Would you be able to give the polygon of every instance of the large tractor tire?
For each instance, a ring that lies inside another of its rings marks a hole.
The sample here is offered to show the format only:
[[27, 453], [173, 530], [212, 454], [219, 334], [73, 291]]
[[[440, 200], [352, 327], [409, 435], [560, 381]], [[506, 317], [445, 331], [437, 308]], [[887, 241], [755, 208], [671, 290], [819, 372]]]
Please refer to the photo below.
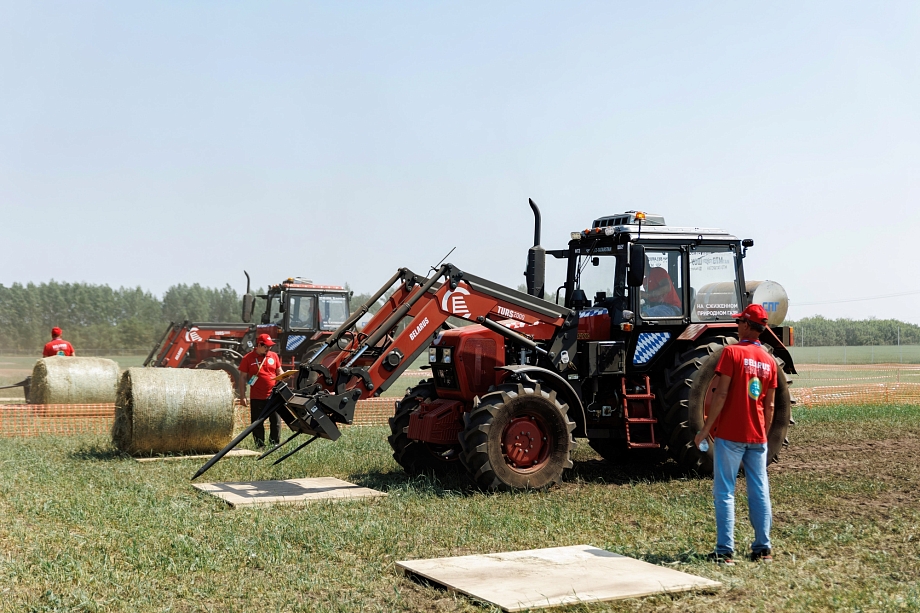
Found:
[[238, 399], [245, 397], [245, 383], [236, 363], [228, 359], [215, 357], [204, 360], [196, 366], [197, 369], [216, 370], [221, 370], [227, 373], [230, 378], [234, 391], [235, 395]]
[[[711, 336], [701, 339], [701, 343], [677, 357], [673, 368], [666, 373], [665, 381], [667, 388], [665, 396], [666, 411], [664, 423], [669, 435], [669, 449], [673, 458], [686, 471], [706, 476], [713, 475], [713, 448], [703, 453], [692, 443], [696, 434], [702, 427], [705, 419], [705, 407], [715, 388], [717, 379], [715, 368], [725, 346], [737, 343], [737, 339], [724, 336]], [[781, 450], [787, 442], [786, 436], [791, 420], [791, 399], [789, 391], [790, 380], [783, 370], [784, 361], [774, 356], [778, 375], [778, 385], [775, 395], [773, 421], [768, 430], [768, 463], [777, 462]], [[772, 354], [771, 347], [764, 345], [765, 349]]]
[[561, 480], [564, 471], [574, 466], [569, 455], [576, 445], [572, 433], [576, 425], [567, 415], [568, 405], [560, 403], [554, 390], [543, 390], [539, 383], [517, 384], [512, 383], [497, 386], [480, 400], [469, 413], [464, 415], [464, 429], [459, 436], [462, 449], [461, 460], [476, 484], [484, 490], [506, 490], [546, 488]]
[[404, 398], [397, 403], [395, 414], [389, 420], [391, 435], [387, 438], [393, 450], [393, 457], [409, 475], [428, 474], [443, 475], [458, 469], [460, 445], [439, 445], [416, 441], [409, 438], [407, 433], [411, 414], [416, 410], [422, 402], [433, 400], [437, 398], [434, 384], [429, 381], [422, 381], [420, 384], [408, 390]]

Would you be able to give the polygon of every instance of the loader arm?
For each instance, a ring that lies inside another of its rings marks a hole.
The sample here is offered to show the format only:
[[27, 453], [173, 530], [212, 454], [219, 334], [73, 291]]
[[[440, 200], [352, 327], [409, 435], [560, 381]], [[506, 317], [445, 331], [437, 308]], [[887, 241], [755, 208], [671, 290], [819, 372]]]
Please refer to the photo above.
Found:
[[[553, 367], [567, 363], [577, 335], [577, 316], [568, 309], [467, 273], [450, 264], [443, 264], [429, 279], [402, 268], [359, 311], [367, 312], [371, 304], [382, 298], [397, 280], [400, 284], [362, 330], [355, 330], [360, 314], [354, 312], [302, 366], [298, 381], [306, 381], [311, 372], [321, 373], [318, 382], [293, 391], [283, 382], [276, 385], [264, 413], [256, 423], [261, 423], [276, 411], [294, 432], [336, 440], [341, 434], [336, 424], [351, 424], [357, 400], [375, 397], [386, 391], [426, 348], [451, 316], [485, 324], [512, 342], [540, 352], [544, 361]], [[242, 434], [210, 460], [194, 477], [200, 475], [243, 439]], [[531, 336], [525, 336], [498, 322], [509, 320], [526, 325]], [[399, 332], [397, 327], [405, 321], [408, 325]]]

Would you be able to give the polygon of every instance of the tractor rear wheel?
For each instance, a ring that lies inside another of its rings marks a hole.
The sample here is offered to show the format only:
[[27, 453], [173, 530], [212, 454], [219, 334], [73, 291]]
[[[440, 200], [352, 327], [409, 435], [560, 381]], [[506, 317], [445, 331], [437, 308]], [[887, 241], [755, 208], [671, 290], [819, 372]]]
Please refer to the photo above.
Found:
[[216, 370], [221, 370], [227, 373], [230, 378], [236, 398], [245, 398], [245, 385], [236, 363], [226, 358], [209, 358], [199, 363], [196, 367], [197, 369]]
[[[737, 339], [724, 336], [712, 336], [701, 339], [701, 343], [676, 357], [674, 367], [666, 373], [665, 381], [667, 390], [665, 396], [666, 412], [664, 421], [670, 437], [669, 448], [673, 458], [685, 471], [710, 476], [713, 471], [713, 449], [701, 453], [693, 443], [695, 435], [702, 427], [706, 416], [705, 411], [711, 399], [717, 378], [715, 368], [725, 346], [737, 343]], [[784, 362], [774, 356], [778, 375], [778, 385], [775, 393], [773, 422], [768, 429], [768, 463], [777, 462], [781, 450], [786, 443], [786, 436], [791, 419], [791, 401], [788, 376], [783, 371]], [[765, 349], [772, 354], [770, 347], [765, 345]]]
[[459, 436], [462, 449], [461, 460], [476, 484], [484, 490], [508, 490], [549, 487], [561, 479], [564, 471], [574, 466], [569, 455], [576, 445], [572, 433], [576, 425], [567, 415], [568, 405], [560, 403], [554, 390], [544, 390], [539, 383], [517, 384], [512, 383], [497, 386], [477, 402], [472, 411], [464, 415], [464, 429]]
[[404, 398], [397, 403], [395, 415], [389, 419], [391, 434], [387, 439], [393, 450], [393, 457], [409, 475], [428, 474], [445, 474], [458, 468], [459, 445], [438, 445], [412, 440], [407, 436], [411, 414], [418, 409], [420, 404], [437, 398], [434, 384], [428, 381], [424, 381], [408, 390]]

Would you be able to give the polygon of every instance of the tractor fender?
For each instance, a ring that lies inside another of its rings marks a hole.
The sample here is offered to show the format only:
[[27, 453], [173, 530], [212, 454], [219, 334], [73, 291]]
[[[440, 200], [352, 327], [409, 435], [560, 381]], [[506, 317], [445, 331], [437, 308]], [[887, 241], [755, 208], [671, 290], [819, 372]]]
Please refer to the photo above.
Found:
[[499, 367], [495, 370], [504, 370], [514, 374], [535, 376], [542, 380], [563, 397], [579, 428], [583, 430], [586, 426], [586, 415], [583, 404], [578, 394], [568, 381], [556, 372], [542, 367], [530, 365], [508, 365]]

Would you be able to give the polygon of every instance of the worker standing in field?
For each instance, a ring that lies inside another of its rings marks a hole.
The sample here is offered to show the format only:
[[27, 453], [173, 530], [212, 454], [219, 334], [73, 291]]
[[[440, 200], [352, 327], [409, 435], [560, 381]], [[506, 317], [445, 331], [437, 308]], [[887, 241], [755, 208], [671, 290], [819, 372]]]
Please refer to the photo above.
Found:
[[62, 330], [58, 327], [53, 327], [51, 331], [52, 340], [45, 344], [43, 351], [43, 357], [48, 357], [57, 355], [66, 356], [74, 356], [75, 354], [73, 347], [70, 343], [62, 338]]
[[755, 535], [751, 548], [751, 561], [772, 562], [770, 535], [772, 516], [767, 469], [767, 434], [773, 418], [775, 390], [777, 386], [777, 369], [773, 357], [763, 349], [758, 339], [768, 320], [767, 313], [761, 305], [752, 304], [736, 315], [740, 343], [725, 347], [716, 368], [718, 380], [710, 408], [702, 429], [695, 438], [697, 448], [712, 432], [714, 439], [714, 480], [713, 489], [717, 534], [716, 546], [709, 558], [719, 563], [734, 565], [734, 496], [739, 466], [744, 466], [750, 516]]
[[[250, 388], [250, 403], [251, 421], [256, 421], [261, 415], [275, 383], [275, 377], [282, 372], [281, 360], [277, 353], [269, 350], [275, 343], [268, 334], [260, 334], [257, 338], [256, 347], [242, 358], [239, 367], [240, 372], [247, 377]], [[270, 417], [270, 441], [273, 445], [277, 445], [280, 439], [280, 416], [275, 411]], [[265, 441], [264, 425], [255, 429], [252, 434], [257, 446], [264, 447]]]

